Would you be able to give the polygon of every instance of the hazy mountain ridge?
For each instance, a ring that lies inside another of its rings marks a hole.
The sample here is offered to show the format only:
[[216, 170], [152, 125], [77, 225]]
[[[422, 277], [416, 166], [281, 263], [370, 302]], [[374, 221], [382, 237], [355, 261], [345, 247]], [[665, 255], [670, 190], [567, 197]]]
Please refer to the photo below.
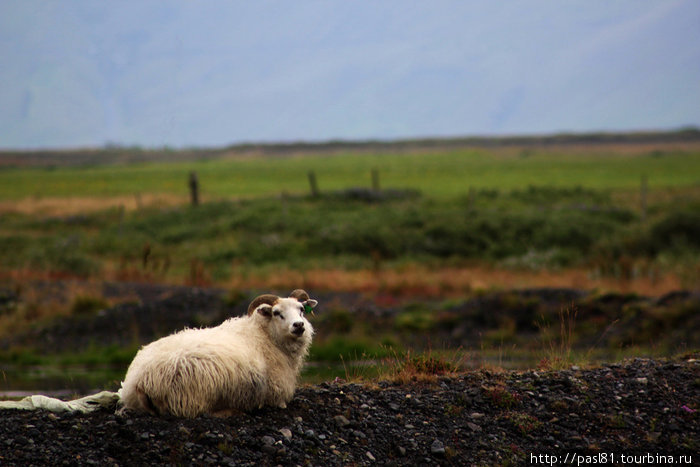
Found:
[[0, 148], [100, 146], [108, 142], [152, 146], [217, 146], [246, 141], [268, 141], [397, 138], [470, 134], [505, 134], [670, 128], [699, 123], [700, 41], [700, 6], [693, 2], [618, 3], [598, 8], [585, 8], [583, 3], [551, 8], [542, 3], [486, 5], [444, 2], [429, 7], [418, 3], [386, 2], [366, 8], [335, 3], [279, 3], [231, 4], [227, 2], [191, 3], [178, 1], [166, 4], [127, 2], [114, 9], [85, 2], [28, 2], [0, 6], [0, 56], [11, 65], [0, 70]]

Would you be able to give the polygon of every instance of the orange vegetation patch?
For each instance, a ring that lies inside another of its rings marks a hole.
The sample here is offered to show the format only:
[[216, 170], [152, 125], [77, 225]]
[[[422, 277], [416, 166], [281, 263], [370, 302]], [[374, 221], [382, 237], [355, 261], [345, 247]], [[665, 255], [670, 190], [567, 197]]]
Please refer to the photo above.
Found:
[[33, 197], [16, 200], [6, 200], [0, 201], [0, 213], [42, 214], [47, 215], [73, 215], [82, 213], [99, 211], [114, 208], [130, 211], [147, 207], [165, 207], [183, 204], [189, 201], [187, 197], [167, 194], [141, 194], [143, 195], [87, 198], [83, 197], [70, 197], [60, 198], [56, 197], [46, 198], [37, 198]]
[[[378, 270], [308, 269], [304, 270], [276, 269], [247, 270], [224, 281], [213, 281], [205, 271], [181, 277], [152, 274], [137, 269], [108, 268], [98, 277], [94, 277], [88, 282], [97, 283], [104, 281], [180, 285], [203, 287], [219, 287], [231, 290], [290, 290], [298, 288], [315, 291], [358, 292], [395, 298], [406, 297], [432, 297], [459, 298], [486, 291], [538, 288], [567, 288], [602, 292], [634, 293], [643, 296], [658, 297], [668, 293], [689, 288], [687, 282], [673, 272], [629, 279], [618, 279], [610, 277], [597, 277], [590, 271], [582, 269], [570, 269], [555, 271], [535, 271], [503, 269], [482, 265], [459, 267], [431, 268], [420, 265], [411, 265], [399, 268]], [[19, 284], [35, 280], [48, 281], [85, 280], [64, 274], [60, 275], [29, 269], [0, 270], [0, 281]]]
[[231, 288], [246, 289], [282, 289], [302, 287], [308, 290], [353, 291], [372, 293], [388, 293], [401, 296], [433, 296], [458, 297], [469, 293], [487, 290], [501, 290], [545, 287], [596, 290], [654, 296], [659, 296], [674, 290], [684, 289], [681, 280], [673, 274], [666, 274], [660, 277], [623, 280], [603, 277], [597, 279], [589, 271], [578, 269], [555, 271], [534, 271], [497, 269], [486, 266], [456, 267], [432, 269], [417, 265], [408, 267], [380, 271], [368, 270], [315, 269], [301, 271], [277, 270], [273, 273], [257, 273], [235, 276], [224, 285]]

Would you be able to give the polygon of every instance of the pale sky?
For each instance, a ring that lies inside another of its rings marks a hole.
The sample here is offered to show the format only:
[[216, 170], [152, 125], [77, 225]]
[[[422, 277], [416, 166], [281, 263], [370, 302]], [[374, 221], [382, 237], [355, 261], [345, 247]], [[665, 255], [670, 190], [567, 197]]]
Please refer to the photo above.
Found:
[[78, 147], [114, 144], [150, 147], [217, 146], [246, 142], [388, 139], [424, 137], [670, 129], [700, 125], [700, 2], [695, 0], [533, 1], [254, 1], [123, 0], [119, 2], [24, 0], [0, 2], [0, 148]]

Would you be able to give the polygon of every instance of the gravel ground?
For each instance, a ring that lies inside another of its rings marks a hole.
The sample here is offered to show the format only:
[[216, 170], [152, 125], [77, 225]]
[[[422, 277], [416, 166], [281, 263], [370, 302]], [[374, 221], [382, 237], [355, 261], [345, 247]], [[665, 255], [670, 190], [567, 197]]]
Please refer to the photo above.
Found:
[[300, 388], [286, 410], [269, 408], [224, 419], [205, 417], [185, 419], [139, 415], [118, 416], [107, 410], [85, 415], [0, 410], [0, 465], [270, 465], [553, 465], [557, 463], [625, 465], [650, 465], [671, 459], [657, 456], [676, 456], [671, 460], [700, 462], [700, 355], [696, 354], [670, 361], [640, 359], [589, 369], [514, 372], [481, 370], [452, 377], [437, 377], [402, 385], [389, 382], [350, 384], [339, 381]]

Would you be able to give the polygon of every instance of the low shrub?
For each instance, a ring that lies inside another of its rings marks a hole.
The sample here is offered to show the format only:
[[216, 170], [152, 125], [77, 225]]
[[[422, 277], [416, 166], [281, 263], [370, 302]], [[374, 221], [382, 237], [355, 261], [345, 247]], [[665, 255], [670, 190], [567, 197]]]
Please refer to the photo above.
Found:
[[70, 310], [71, 314], [76, 315], [86, 315], [91, 314], [109, 307], [109, 303], [104, 298], [88, 295], [77, 295], [74, 299], [71, 305]]
[[687, 250], [688, 248], [700, 250], [700, 206], [694, 206], [697, 209], [672, 212], [663, 217], [651, 227], [649, 234], [649, 249], [654, 253], [664, 250]]
[[32, 249], [28, 252], [28, 263], [32, 268], [44, 270], [56, 274], [66, 274], [81, 277], [89, 277], [99, 272], [101, 268], [100, 264], [85, 251], [85, 241], [83, 236], [74, 234], [67, 237], [60, 237], [53, 239], [47, 245], [35, 244]]
[[161, 266], [157, 273], [185, 276], [189, 273], [191, 261], [195, 258], [220, 281], [235, 273], [233, 265], [263, 267], [276, 264], [302, 266], [306, 264], [333, 261], [339, 268], [354, 265], [379, 268], [385, 262], [415, 261], [461, 262], [474, 260], [528, 268], [561, 267], [592, 263], [608, 269], [626, 256], [655, 256], [672, 251], [700, 250], [700, 213], [682, 207], [653, 221], [646, 229], [631, 210], [615, 209], [608, 204], [606, 193], [582, 189], [531, 188], [510, 193], [480, 191], [462, 199], [389, 198], [371, 203], [344, 198], [324, 197], [313, 199], [302, 197], [273, 198], [205, 203], [196, 208], [184, 206], [161, 209], [150, 208], [118, 215], [104, 213], [73, 222], [57, 221], [43, 223], [32, 217], [13, 217], [0, 238], [0, 247], [5, 263], [16, 269], [23, 266], [85, 277], [99, 273], [102, 266], [127, 262], [131, 268], [140, 268], [146, 247]]

